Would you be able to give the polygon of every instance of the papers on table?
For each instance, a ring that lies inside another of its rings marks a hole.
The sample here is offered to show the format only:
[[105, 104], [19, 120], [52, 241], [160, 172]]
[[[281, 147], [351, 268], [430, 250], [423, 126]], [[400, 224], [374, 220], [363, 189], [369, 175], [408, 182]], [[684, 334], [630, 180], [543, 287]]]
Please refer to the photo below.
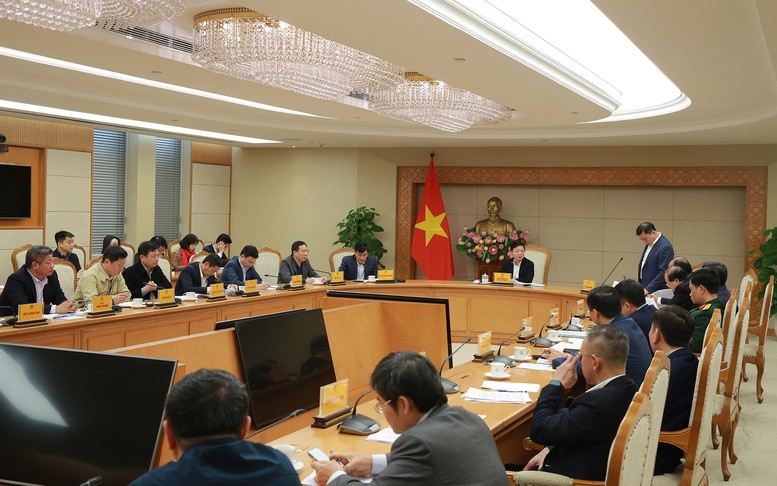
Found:
[[548, 364], [532, 363], [522, 363], [516, 367], [520, 369], [525, 369], [541, 371], [553, 371], [552, 365]]
[[537, 287], [545, 287], [545, 284], [530, 282], [532, 283], [526, 283], [513, 280], [514, 286], [518, 286]]
[[480, 388], [495, 390], [514, 392], [524, 391], [525, 392], [538, 392], [540, 389], [540, 385], [536, 383], [526, 383], [504, 382], [483, 380], [484, 381]]
[[469, 401], [478, 402], [502, 403], [521, 404], [531, 403], [531, 400], [527, 392], [523, 391], [513, 392], [487, 391], [470, 387], [463, 396], [465, 400]]
[[384, 443], [393, 444], [396, 439], [400, 436], [400, 434], [396, 434], [391, 427], [387, 427], [383, 429], [366, 437], [365, 440], [370, 441]]
[[[312, 473], [301, 481], [301, 484], [305, 486], [319, 486], [315, 479], [315, 470]], [[373, 482], [371, 477], [369, 478], [355, 478], [365, 484]]]

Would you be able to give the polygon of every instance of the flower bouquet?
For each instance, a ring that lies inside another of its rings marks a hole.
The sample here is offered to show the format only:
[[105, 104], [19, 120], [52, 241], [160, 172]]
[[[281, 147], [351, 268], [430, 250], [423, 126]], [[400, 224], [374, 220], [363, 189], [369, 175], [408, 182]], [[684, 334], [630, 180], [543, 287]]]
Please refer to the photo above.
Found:
[[525, 246], [528, 238], [528, 234], [520, 230], [508, 233], [498, 232], [488, 233], [484, 231], [478, 233], [473, 229], [465, 228], [457, 243], [456, 248], [457, 253], [464, 254], [473, 259], [479, 260], [485, 263], [490, 263], [496, 261], [503, 261], [508, 259], [508, 247], [511, 242], [518, 241]]

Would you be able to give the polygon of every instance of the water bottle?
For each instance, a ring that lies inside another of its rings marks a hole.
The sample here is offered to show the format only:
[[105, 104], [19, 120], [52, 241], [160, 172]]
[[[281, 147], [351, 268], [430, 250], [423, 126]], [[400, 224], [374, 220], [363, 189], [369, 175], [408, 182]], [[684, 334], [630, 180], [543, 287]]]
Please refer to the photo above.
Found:
[[489, 282], [489, 277], [487, 273], [483, 273], [481, 279], [481, 283], [486, 284], [490, 283]]

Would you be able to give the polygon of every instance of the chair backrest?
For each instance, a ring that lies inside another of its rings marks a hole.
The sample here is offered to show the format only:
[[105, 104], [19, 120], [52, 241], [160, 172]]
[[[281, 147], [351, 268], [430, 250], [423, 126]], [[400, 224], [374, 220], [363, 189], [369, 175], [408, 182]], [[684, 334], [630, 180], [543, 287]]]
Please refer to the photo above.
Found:
[[743, 277], [739, 287], [739, 296], [737, 304], [738, 308], [742, 308], [744, 297], [750, 297], [750, 294], [746, 292], [746, 287], [749, 282], [751, 291], [755, 286], [757, 280], [757, 276], [754, 270], [750, 269]]
[[[724, 318], [723, 327], [723, 340], [724, 348], [723, 363], [730, 363], [732, 354], [732, 345], [734, 337], [737, 331], [737, 326], [738, 316], [741, 312], [731, 301], [733, 300], [735, 304], [737, 300], [732, 293], [732, 297], [729, 302], [731, 305], [731, 312], [727, 315], [724, 314]], [[750, 287], [750, 283], [748, 282], [744, 291], [745, 293]], [[727, 304], [726, 308], [728, 309], [729, 305]]]
[[703, 346], [706, 346], [709, 341], [710, 335], [711, 337], [712, 330], [717, 329], [722, 330], [721, 325], [721, 316], [720, 309], [715, 309], [705, 332]]
[[276, 284], [282, 257], [280, 252], [274, 249], [268, 247], [264, 247], [259, 250], [254, 267], [264, 281], [270, 284]]
[[190, 258], [189, 263], [200, 262], [204, 260], [210, 253], [204, 251], [200, 251], [196, 253]]
[[21, 247], [14, 249], [11, 256], [12, 266], [14, 272], [18, 271], [25, 263], [26, 258], [26, 254], [29, 249], [32, 245], [28, 244]]
[[204, 243], [201, 239], [198, 239], [195, 248], [195, 253], [202, 251], [205, 246]]
[[701, 479], [706, 473], [704, 466], [706, 459], [707, 446], [711, 433], [713, 412], [715, 408], [714, 404], [723, 352], [721, 333], [720, 329], [714, 329], [709, 343], [702, 351], [700, 363], [697, 371], [696, 386], [696, 392], [689, 422], [690, 428], [687, 454], [683, 472], [682, 484], [703, 484]]
[[85, 248], [78, 245], [73, 245], [73, 249], [72, 251], [77, 257], [79, 261], [79, 263], [82, 269], [83, 269], [87, 261], [87, 254]]
[[[655, 353], [639, 391], [647, 396], [650, 400], [652, 404], [652, 417], [659, 422], [656, 426], [651, 428], [646, 459], [647, 463], [654, 467], [655, 462], [660, 431], [660, 424], [663, 417], [670, 376], [670, 359], [660, 350]], [[643, 476], [643, 486], [649, 486], [652, 482], [652, 473], [647, 475]]]
[[57, 274], [60, 285], [65, 296], [69, 300], [74, 300], [77, 278], [77, 272], [75, 267], [71, 262], [58, 258], [53, 258], [54, 270]]
[[172, 254], [172, 253], [180, 248], [180, 241], [181, 240], [177, 239], [170, 243], [167, 250], [167, 254], [168, 256]]
[[162, 255], [159, 259], [158, 266], [162, 271], [168, 280], [172, 282], [172, 264], [170, 260], [167, 256]]
[[122, 242], [120, 246], [126, 251], [128, 255], [126, 261], [128, 262], [127, 265], [128, 266], [132, 265], [134, 263], [135, 259], [136, 250], [134, 246], [128, 243], [124, 242]]
[[648, 452], [651, 446], [651, 440], [653, 449], [657, 448], [658, 434], [653, 437], [653, 429], [660, 429], [661, 417], [653, 417], [653, 405], [645, 393], [637, 392], [634, 397], [630, 406], [620, 425], [615, 439], [610, 450], [607, 469], [606, 480], [606, 485], [628, 485], [651, 484], [653, 476], [654, 460], [648, 461]]
[[731, 351], [731, 359], [728, 361], [729, 367], [725, 378], [726, 386], [723, 393], [727, 397], [737, 399], [742, 375], [742, 365], [744, 354], [744, 346], [746, 338], [749, 319], [749, 300], [747, 297], [743, 302], [743, 306], [737, 314], [733, 341], [730, 345]]
[[771, 311], [774, 285], [774, 275], [772, 275], [764, 290], [764, 293], [760, 318], [760, 324], [756, 334], [758, 337], [760, 346], [764, 345], [765, 340], [768, 327], [768, 323]]
[[532, 261], [534, 263], [535, 271], [533, 282], [547, 285], [549, 270], [551, 259], [551, 254], [548, 249], [532, 245], [526, 245], [525, 250], [525, 257]]
[[94, 265], [100, 263], [102, 260], [102, 255], [97, 255], [86, 263], [85, 269], [88, 269]]
[[337, 271], [339, 268], [343, 258], [349, 255], [354, 254], [354, 249], [349, 247], [345, 247], [334, 251], [329, 255], [329, 264], [331, 272]]

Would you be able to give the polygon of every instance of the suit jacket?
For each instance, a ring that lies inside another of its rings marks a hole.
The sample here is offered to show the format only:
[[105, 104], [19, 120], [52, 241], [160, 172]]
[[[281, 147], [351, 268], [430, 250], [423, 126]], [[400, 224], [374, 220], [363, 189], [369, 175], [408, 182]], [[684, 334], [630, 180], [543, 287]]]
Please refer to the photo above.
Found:
[[664, 273], [668, 267], [669, 263], [674, 257], [674, 251], [672, 245], [663, 233], [660, 238], [656, 240], [643, 266], [642, 262], [645, 258], [645, 253], [649, 246], [645, 246], [637, 268], [638, 282], [650, 293], [660, 289], [667, 288], [664, 278]]
[[313, 270], [309, 260], [304, 261], [301, 266], [298, 266], [292, 255], [291, 255], [281, 261], [277, 283], [287, 283], [291, 282], [291, 276], [296, 275], [302, 275], [303, 284], [307, 278], [312, 277], [317, 278], [321, 277]]
[[[432, 411], [426, 419], [410, 428], [393, 443], [386, 468], [370, 483], [377, 486], [433, 485], [506, 486], [508, 482], [493, 436], [481, 418], [461, 407], [452, 407], [444, 404]], [[331, 480], [334, 485], [360, 486], [358, 479], [345, 475], [341, 475]]]
[[[661, 431], [673, 431], [680, 430], [689, 426], [692, 403], [695, 390], [695, 382], [699, 360], [688, 348], [684, 347], [676, 350], [669, 354], [670, 366], [670, 378], [661, 427]], [[655, 474], [662, 474], [674, 471], [680, 463], [683, 456], [683, 450], [668, 444], [659, 444], [656, 457]]]
[[[525, 257], [521, 262], [519, 272], [519, 276], [517, 280], [524, 283], [532, 283], [534, 276], [534, 263]], [[514, 260], [510, 260], [502, 263], [499, 272], [502, 273], [510, 273], [512, 276], [514, 269]]]
[[217, 439], [195, 445], [186, 451], [179, 461], [170, 462], [141, 476], [130, 484], [134, 486], [217, 485], [233, 486], [254, 485], [291, 486], [300, 484], [299, 478], [290, 461], [281, 452], [262, 444], [236, 439]]
[[222, 261], [222, 266], [226, 265], [229, 260], [230, 260], [226, 253], [225, 252], [219, 253], [216, 250], [213, 244], [211, 244], [204, 247], [203, 251], [213, 254], [217, 254]]
[[[132, 298], [143, 298], [141, 290], [151, 279], [157, 284], [158, 288], [163, 288], [168, 289], [173, 287], [170, 282], [166, 277], [161, 269], [157, 266], [152, 269], [150, 280], [145, 268], [140, 261], [125, 269], [122, 274], [128, 289], [130, 290]], [[156, 291], [152, 291], [147, 294], [150, 297], [154, 297], [157, 295]]]
[[644, 305], [629, 316], [628, 317], [635, 321], [639, 328], [641, 329], [649, 343], [649, 333], [652, 323], [653, 315], [657, 309], [652, 305]]
[[[226, 284], [230, 284], [245, 285], [245, 281], [243, 279], [243, 270], [238, 255], [230, 259], [223, 269], [220, 279], [220, 281]], [[260, 283], [263, 281], [253, 266], [247, 269], [246, 276], [247, 280], [256, 279]]]
[[568, 408], [559, 408], [565, 393], [564, 387], [556, 385], [548, 385], [543, 388], [535, 408], [530, 430], [530, 437], [534, 442], [552, 446], [544, 462], [543, 470], [579, 479], [602, 481], [605, 479], [610, 448], [616, 436], [619, 425], [626, 413], [637, 388], [636, 384], [626, 376], [619, 376], [600, 389], [588, 391], [577, 397]]
[[[355, 255], [350, 255], [343, 258], [340, 265], [339, 270], [344, 272], [344, 280], [356, 280], [358, 275], [358, 264]], [[365, 280], [369, 275], [377, 276], [378, 266], [378, 262], [376, 257], [369, 255], [364, 264], [364, 276]]]
[[[188, 292], [195, 292], [201, 294], [207, 294], [207, 287], [201, 287], [201, 275], [199, 267], [200, 262], [195, 262], [185, 267], [180, 273], [175, 288], [175, 295], [182, 295]], [[207, 279], [208, 285], [218, 282], [214, 274]]]
[[680, 283], [674, 290], [673, 298], [669, 299], [662, 298], [661, 303], [665, 305], [677, 305], [684, 308], [689, 311], [690, 311], [698, 307], [691, 301], [690, 294], [689, 281], [687, 280]]
[[81, 270], [81, 266], [78, 257], [75, 253], [71, 252], [66, 256], [64, 256], [60, 253], [58, 249], [54, 249], [52, 255], [55, 258], [59, 258], [67, 261], [73, 264], [77, 272]]
[[[18, 313], [18, 305], [23, 304], [33, 303], [37, 302], [37, 294], [32, 276], [28, 272], [27, 268], [24, 264], [21, 268], [9, 276], [7, 280], [0, 299], [0, 306], [5, 306], [14, 308], [14, 313]], [[55, 272], [48, 278], [43, 290], [44, 314], [52, 313], [52, 308], [67, 300], [58, 281], [58, 274]]]

